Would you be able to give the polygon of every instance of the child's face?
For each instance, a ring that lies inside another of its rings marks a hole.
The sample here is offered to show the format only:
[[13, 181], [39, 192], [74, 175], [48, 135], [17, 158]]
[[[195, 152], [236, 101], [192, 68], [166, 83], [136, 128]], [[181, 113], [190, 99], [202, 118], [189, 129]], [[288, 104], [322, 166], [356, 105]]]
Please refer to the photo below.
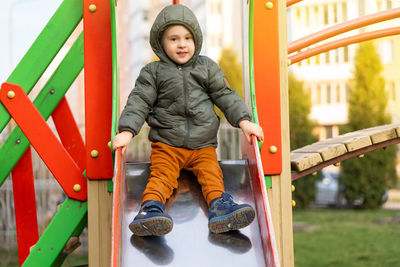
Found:
[[168, 27], [166, 31], [163, 33], [162, 40], [162, 46], [164, 50], [171, 60], [172, 59], [175, 63], [182, 65], [190, 60], [194, 54], [195, 48], [194, 40], [191, 32], [185, 27], [181, 25], [173, 25]]

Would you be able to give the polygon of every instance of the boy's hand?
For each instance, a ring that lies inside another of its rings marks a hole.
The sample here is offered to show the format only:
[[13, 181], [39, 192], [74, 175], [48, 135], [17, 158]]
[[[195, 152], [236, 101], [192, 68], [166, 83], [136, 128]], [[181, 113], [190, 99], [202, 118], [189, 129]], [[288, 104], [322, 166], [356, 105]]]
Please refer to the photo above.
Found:
[[262, 128], [258, 125], [254, 123], [247, 120], [243, 120], [239, 122], [239, 127], [241, 128], [249, 143], [251, 144], [251, 135], [254, 134], [257, 138], [260, 141], [264, 141], [264, 134]]
[[120, 147], [122, 147], [122, 153], [124, 153], [133, 136], [133, 135], [131, 132], [127, 131], [123, 131], [115, 136], [113, 139], [112, 143], [113, 147], [112, 146], [113, 150], [115, 150]]

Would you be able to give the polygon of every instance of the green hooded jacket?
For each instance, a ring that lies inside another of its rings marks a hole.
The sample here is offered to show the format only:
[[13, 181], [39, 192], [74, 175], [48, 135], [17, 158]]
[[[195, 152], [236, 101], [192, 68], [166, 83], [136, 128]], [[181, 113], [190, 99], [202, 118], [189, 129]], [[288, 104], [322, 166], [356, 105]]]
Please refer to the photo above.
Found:
[[[217, 146], [217, 134], [219, 126], [219, 119], [214, 110], [214, 104], [220, 108], [232, 126], [237, 127], [241, 120], [251, 120], [251, 115], [247, 107], [236, 91], [229, 88], [221, 70], [215, 62], [208, 57], [199, 55], [202, 44], [202, 35], [200, 26], [193, 12], [188, 8], [182, 5], [171, 5], [164, 8], [158, 15], [151, 29], [150, 36], [150, 43], [153, 50], [160, 60], [150, 63], [143, 67], [138, 77], [119, 120], [119, 131], [130, 131], [136, 136], [146, 120], [150, 127], [149, 137], [150, 141], [164, 143], [176, 147], [182, 147], [190, 149], [198, 149], [210, 146]], [[170, 59], [164, 51], [161, 44], [161, 36], [168, 26], [177, 24], [184, 25], [192, 32], [195, 44], [195, 51], [193, 57], [183, 65], [179, 65]]]

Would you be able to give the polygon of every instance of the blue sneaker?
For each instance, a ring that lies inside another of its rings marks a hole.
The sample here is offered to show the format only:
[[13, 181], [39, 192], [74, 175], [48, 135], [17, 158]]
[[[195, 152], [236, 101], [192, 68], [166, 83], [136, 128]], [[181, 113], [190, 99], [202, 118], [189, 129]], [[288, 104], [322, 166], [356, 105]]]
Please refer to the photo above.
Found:
[[168, 215], [164, 213], [165, 206], [162, 202], [158, 201], [149, 200], [149, 201], [144, 202], [138, 214], [134, 219], [129, 225], [129, 229], [136, 235], [141, 236], [160, 236], [164, 235], [168, 233], [172, 230], [173, 224], [172, 218]]
[[213, 200], [210, 204], [209, 213], [209, 222], [208, 226], [210, 231], [214, 233], [221, 233], [239, 229], [248, 226], [254, 219], [255, 215], [255, 211], [250, 205], [246, 204], [236, 204], [233, 200], [231, 194], [223, 193], [221, 197]]

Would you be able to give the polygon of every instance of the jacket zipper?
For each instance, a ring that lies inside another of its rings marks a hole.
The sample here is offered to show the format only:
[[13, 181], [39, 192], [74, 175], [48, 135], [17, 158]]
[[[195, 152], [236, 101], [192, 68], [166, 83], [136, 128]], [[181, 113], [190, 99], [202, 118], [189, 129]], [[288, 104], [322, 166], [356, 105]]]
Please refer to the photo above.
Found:
[[188, 93], [187, 78], [186, 73], [182, 67], [180, 65], [178, 68], [183, 74], [183, 85], [184, 89], [185, 107], [185, 111], [187, 128], [187, 132], [184, 139], [184, 147], [187, 147], [188, 142], [190, 134], [191, 128], [189, 116], [189, 108], [188, 97]]

